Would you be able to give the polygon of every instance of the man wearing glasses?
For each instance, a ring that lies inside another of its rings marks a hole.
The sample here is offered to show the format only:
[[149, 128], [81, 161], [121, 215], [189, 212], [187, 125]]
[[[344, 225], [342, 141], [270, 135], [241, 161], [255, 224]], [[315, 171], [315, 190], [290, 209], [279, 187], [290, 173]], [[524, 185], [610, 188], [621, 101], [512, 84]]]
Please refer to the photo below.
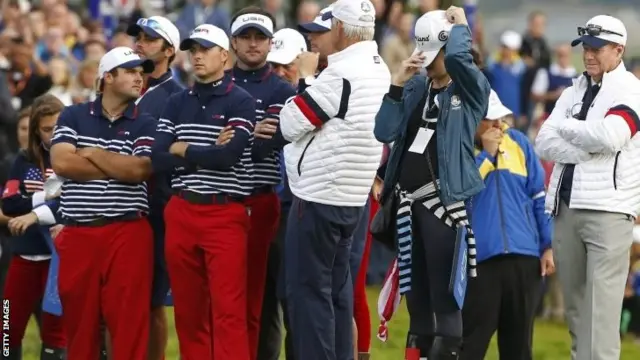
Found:
[[[169, 96], [182, 90], [181, 85], [173, 78], [170, 66], [176, 56], [180, 43], [180, 34], [178, 28], [169, 20], [160, 16], [154, 16], [149, 18], [142, 18], [128, 27], [127, 34], [135, 38], [135, 50], [138, 55], [152, 61], [155, 65], [154, 71], [146, 77], [141, 96], [136, 102], [140, 111], [152, 115], [154, 119], [159, 120], [162, 111]], [[169, 289], [169, 281], [167, 273], [164, 252], [165, 223], [163, 218], [164, 208], [171, 195], [170, 177], [174, 167], [171, 162], [162, 161], [153, 163], [154, 177], [149, 183], [149, 195], [150, 213], [148, 219], [154, 232], [154, 271], [151, 301], [151, 317], [149, 359], [154, 360], [159, 360], [163, 359], [167, 342], [168, 332], [167, 320], [164, 307]]]
[[555, 162], [546, 199], [546, 209], [556, 217], [553, 249], [565, 300], [566, 316], [572, 340], [572, 359], [614, 360], [620, 357], [619, 325], [624, 290], [629, 267], [629, 250], [631, 245], [633, 224], [640, 206], [640, 174], [637, 170], [640, 165], [640, 122], [638, 115], [640, 108], [640, 82], [625, 67], [621, 60], [625, 50], [627, 32], [624, 25], [619, 19], [604, 14], [590, 19], [584, 27], [578, 27], [579, 38], [572, 42], [572, 47], [582, 44], [585, 73], [563, 92], [547, 121], [543, 124], [536, 141], [536, 149], [542, 158]]

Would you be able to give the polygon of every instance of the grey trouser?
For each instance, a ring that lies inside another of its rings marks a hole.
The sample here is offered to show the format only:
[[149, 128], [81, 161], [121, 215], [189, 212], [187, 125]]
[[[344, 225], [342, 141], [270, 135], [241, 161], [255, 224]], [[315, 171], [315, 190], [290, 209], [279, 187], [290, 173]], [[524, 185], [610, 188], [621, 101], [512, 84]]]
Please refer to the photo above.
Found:
[[633, 218], [625, 214], [576, 209], [570, 209], [560, 200], [560, 209], [555, 221], [555, 234], [553, 244], [554, 256], [565, 302], [565, 314], [572, 341], [571, 360], [618, 360], [620, 356], [620, 336], [619, 329], [624, 290], [628, 275], [632, 240]]

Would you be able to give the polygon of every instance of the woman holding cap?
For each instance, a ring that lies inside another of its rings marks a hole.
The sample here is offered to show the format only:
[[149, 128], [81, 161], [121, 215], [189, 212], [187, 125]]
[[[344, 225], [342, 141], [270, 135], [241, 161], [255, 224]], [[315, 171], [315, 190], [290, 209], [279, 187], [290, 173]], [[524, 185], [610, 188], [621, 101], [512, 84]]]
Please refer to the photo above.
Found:
[[[463, 9], [451, 6], [447, 11], [432, 11], [425, 14], [417, 21], [415, 29], [416, 51], [393, 77], [391, 86], [376, 117], [374, 133], [377, 139], [384, 143], [393, 143], [385, 174], [381, 202], [385, 208], [398, 203], [397, 218], [390, 220], [398, 225], [399, 273], [398, 285], [401, 293], [407, 296], [410, 323], [406, 359], [411, 360], [427, 357], [431, 360], [457, 359], [461, 350], [463, 332], [460, 295], [464, 298], [464, 283], [461, 287], [462, 294], [453, 294], [449, 287], [452, 278], [467, 279], [464, 275], [457, 276], [468, 268], [458, 260], [468, 258], [469, 276], [475, 276], [475, 243], [463, 202], [480, 191], [484, 186], [476, 166], [473, 152], [475, 129], [486, 113], [490, 87], [485, 77], [474, 63], [471, 51], [471, 34]], [[467, 257], [458, 255], [454, 272], [454, 254], [463, 251], [465, 242], [469, 249]], [[426, 66], [427, 77], [415, 73]]]

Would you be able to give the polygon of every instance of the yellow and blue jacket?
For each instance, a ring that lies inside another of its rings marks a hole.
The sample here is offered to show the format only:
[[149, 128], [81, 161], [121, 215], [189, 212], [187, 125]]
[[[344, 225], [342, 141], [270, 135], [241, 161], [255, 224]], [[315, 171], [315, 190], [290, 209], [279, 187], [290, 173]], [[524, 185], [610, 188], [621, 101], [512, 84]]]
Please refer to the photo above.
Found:
[[543, 251], [551, 247], [552, 224], [550, 216], [544, 212], [545, 189], [543, 168], [531, 144], [524, 134], [504, 125], [505, 134], [496, 158], [483, 150], [476, 149], [476, 163], [485, 184], [485, 189], [473, 197], [468, 204], [471, 215], [471, 221], [477, 244], [477, 258], [478, 262], [500, 255], [510, 254], [529, 255], [539, 257]]

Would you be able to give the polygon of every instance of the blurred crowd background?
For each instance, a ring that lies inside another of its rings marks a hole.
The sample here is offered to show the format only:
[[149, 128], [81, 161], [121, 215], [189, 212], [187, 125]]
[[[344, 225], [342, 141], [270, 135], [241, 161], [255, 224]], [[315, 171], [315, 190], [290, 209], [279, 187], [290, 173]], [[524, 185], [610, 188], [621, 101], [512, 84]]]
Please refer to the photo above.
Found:
[[[54, 94], [67, 105], [95, 98], [94, 82], [100, 57], [111, 48], [117, 46], [134, 46], [133, 41], [126, 33], [127, 25], [141, 17], [163, 15], [176, 22], [183, 37], [200, 23], [209, 23], [228, 30], [232, 13], [245, 6], [259, 4], [276, 17], [278, 29], [312, 21], [321, 8], [332, 2], [323, 0], [89, 0], [1, 0], [2, 17], [0, 23], [0, 183], [4, 183], [13, 155], [27, 143], [28, 107], [36, 97], [48, 92]], [[568, 43], [577, 35], [576, 28], [596, 14], [608, 14], [618, 17], [626, 24], [629, 35], [626, 60], [627, 67], [640, 74], [640, 47], [640, 0], [372, 0], [376, 8], [377, 19], [376, 38], [382, 55], [392, 72], [397, 70], [402, 60], [408, 57], [414, 49], [413, 27], [417, 17], [428, 11], [439, 8], [445, 9], [452, 4], [463, 6], [468, 10], [474, 37], [474, 45], [481, 55], [485, 73], [504, 104], [516, 114], [515, 126], [533, 137], [538, 127], [562, 89], [549, 83], [548, 72], [571, 76], [582, 71], [580, 51], [573, 51]], [[382, 282], [389, 261], [393, 255], [378, 247], [372, 250], [368, 283], [375, 284]], [[191, 82], [190, 66], [186, 53], [179, 53], [173, 64], [174, 75], [187, 87]], [[545, 313], [561, 318], [561, 304], [553, 300]]]

